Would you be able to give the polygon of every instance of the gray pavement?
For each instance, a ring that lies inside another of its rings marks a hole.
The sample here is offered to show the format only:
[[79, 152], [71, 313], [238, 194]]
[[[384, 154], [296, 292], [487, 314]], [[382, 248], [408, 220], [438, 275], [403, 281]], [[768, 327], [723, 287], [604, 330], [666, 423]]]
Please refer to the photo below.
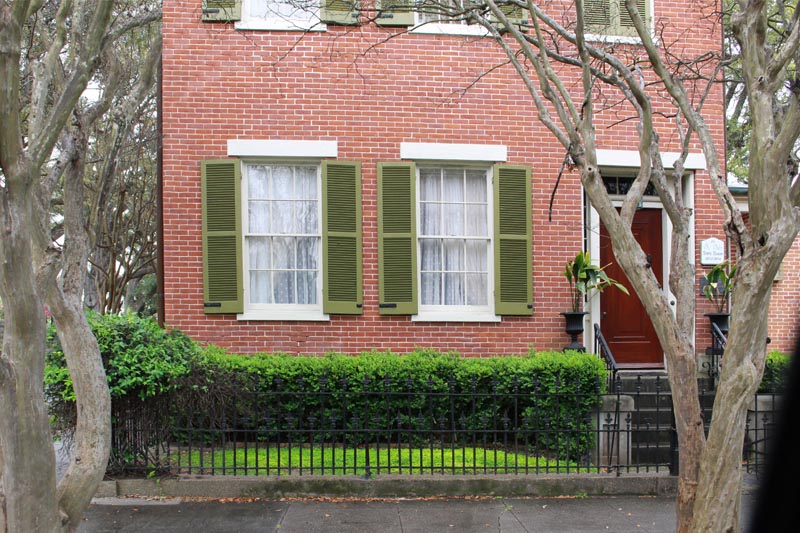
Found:
[[[168, 498], [147, 499], [135, 498], [96, 498], [87, 513], [84, 522], [79, 529], [79, 533], [122, 532], [196, 532], [200, 533], [245, 532], [303, 533], [312, 532], [377, 532], [381, 533], [492, 532], [512, 533], [581, 532], [669, 532], [675, 529], [674, 499], [659, 497], [618, 496], [612, 497], [514, 498], [452, 498], [375, 500], [327, 499], [290, 499], [274, 500], [240, 499], [208, 500]], [[744, 531], [751, 512], [753, 495], [747, 493], [743, 498], [741, 517]]]

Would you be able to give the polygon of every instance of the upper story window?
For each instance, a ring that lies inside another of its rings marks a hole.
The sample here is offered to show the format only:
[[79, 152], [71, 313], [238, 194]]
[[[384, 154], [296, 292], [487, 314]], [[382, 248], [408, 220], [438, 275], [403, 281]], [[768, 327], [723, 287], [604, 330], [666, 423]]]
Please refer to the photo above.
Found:
[[320, 4], [319, 0], [243, 0], [241, 21], [236, 27], [244, 29], [277, 29], [298, 30], [325, 29], [320, 27]]
[[[585, 19], [588, 31], [597, 35], [609, 37], [638, 37], [632, 19], [625, 6], [625, 0], [585, 0]], [[645, 21], [649, 21], [650, 0], [636, 0], [637, 9], [639, 14]]]

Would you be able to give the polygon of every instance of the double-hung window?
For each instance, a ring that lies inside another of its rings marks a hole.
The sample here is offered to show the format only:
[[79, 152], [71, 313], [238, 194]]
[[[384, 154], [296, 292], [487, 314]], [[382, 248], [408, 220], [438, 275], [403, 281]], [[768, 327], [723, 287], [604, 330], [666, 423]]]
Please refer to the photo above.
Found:
[[321, 310], [321, 281], [320, 172], [320, 165], [302, 164], [247, 164], [244, 195], [247, 199], [247, 215], [244, 241], [245, 245], [246, 271], [245, 281], [246, 309], [275, 309], [283, 304]]
[[[530, 169], [502, 164], [490, 165], [487, 161], [503, 160], [505, 151], [489, 145], [449, 145], [408, 143], [407, 148], [401, 147], [401, 156], [446, 160], [446, 165], [430, 161], [378, 163], [378, 236], [379, 312], [384, 315], [411, 315], [414, 321], [497, 321], [501, 315], [530, 315], [532, 310]], [[464, 164], [455, 161], [459, 156]]]
[[489, 169], [449, 167], [419, 167], [418, 171], [419, 195], [419, 218], [420, 298], [421, 310], [439, 312], [457, 309], [490, 312], [491, 276], [489, 265], [491, 247], [489, 197], [490, 175]]
[[[362, 282], [361, 181], [359, 163], [334, 160], [308, 161], [298, 157], [288, 161], [276, 158], [209, 160], [201, 163], [203, 232], [204, 309], [206, 313], [234, 313], [244, 320], [326, 320], [329, 314], [362, 314]], [[256, 158], [259, 151], [283, 155], [302, 152], [309, 156], [320, 150], [327, 157], [329, 150], [325, 143], [294, 141], [237, 141], [232, 154]]]

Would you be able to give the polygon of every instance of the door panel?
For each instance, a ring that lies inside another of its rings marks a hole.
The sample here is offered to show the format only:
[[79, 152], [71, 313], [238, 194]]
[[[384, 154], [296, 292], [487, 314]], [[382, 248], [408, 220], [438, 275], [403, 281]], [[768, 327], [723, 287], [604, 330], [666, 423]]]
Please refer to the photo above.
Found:
[[[636, 368], [646, 368], [663, 367], [663, 351], [653, 326], [641, 302], [614, 257], [609, 236], [605, 227], [601, 223], [600, 240], [600, 263], [607, 266], [606, 271], [611, 278], [621, 282], [631, 293], [627, 295], [611, 287], [601, 294], [601, 329], [616, 361], [621, 367]], [[641, 209], [636, 212], [632, 226], [633, 234], [651, 260], [650, 265], [658, 281], [663, 285], [662, 213], [660, 209]]]

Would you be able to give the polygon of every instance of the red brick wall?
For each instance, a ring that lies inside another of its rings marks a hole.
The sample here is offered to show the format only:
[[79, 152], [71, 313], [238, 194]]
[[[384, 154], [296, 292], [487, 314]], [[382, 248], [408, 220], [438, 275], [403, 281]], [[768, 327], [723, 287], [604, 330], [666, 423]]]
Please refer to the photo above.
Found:
[[768, 350], [778, 350], [792, 354], [800, 333], [800, 237], [798, 237], [787, 254], [782, 264], [779, 277], [773, 284], [769, 313], [769, 326], [768, 331], [771, 341]]
[[[582, 192], [577, 174], [569, 171], [563, 177], [555, 200], [552, 221], [548, 221], [548, 203], [565, 150], [539, 121], [532, 100], [512, 67], [506, 65], [502, 50], [490, 40], [440, 35], [402, 34], [365, 52], [367, 45], [383, 42], [392, 31], [369, 24], [357, 28], [329, 27], [327, 32], [235, 31], [231, 25], [200, 23], [200, 0], [173, 0], [164, 3], [163, 33], [164, 213], [165, 321], [197, 339], [223, 345], [236, 352], [277, 351], [292, 353], [357, 352], [370, 349], [406, 351], [423, 346], [475, 355], [522, 353], [529, 349], [560, 349], [568, 342], [559, 313], [569, 308], [562, 265], [583, 246]], [[360, 316], [332, 316], [330, 322], [237, 322], [236, 317], [203, 315], [200, 192], [200, 160], [226, 157], [226, 141], [230, 139], [338, 140], [339, 160], [361, 160], [363, 184], [364, 278], [364, 314]], [[382, 317], [377, 313], [376, 162], [399, 160], [400, 142], [426, 142], [507, 145], [509, 163], [532, 167], [534, 316], [505, 318], [499, 323], [412, 323], [409, 317]], [[657, 17], [674, 22], [660, 37], [666, 42], [678, 42], [687, 56], [718, 49], [720, 40], [709, 19], [681, 21], [688, 11], [683, 3], [668, 2]], [[627, 115], [624, 105], [598, 115], [596, 122], [598, 148], [635, 150], [638, 137], [633, 123], [619, 120]], [[696, 177], [696, 242], [711, 236], [722, 238], [717, 205], [702, 171]], [[705, 106], [706, 119], [722, 147], [722, 98]], [[671, 117], [659, 117], [662, 150], [680, 150]], [[581, 94], [576, 72], [566, 73], [567, 86], [577, 95]], [[655, 107], [668, 114], [672, 112], [667, 100], [655, 98]]]

